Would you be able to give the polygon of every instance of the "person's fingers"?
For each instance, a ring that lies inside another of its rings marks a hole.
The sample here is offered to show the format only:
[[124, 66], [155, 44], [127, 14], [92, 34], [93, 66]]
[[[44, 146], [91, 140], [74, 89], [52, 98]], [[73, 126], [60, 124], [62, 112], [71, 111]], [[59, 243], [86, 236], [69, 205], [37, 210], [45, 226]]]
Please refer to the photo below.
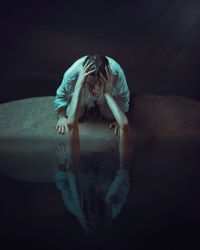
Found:
[[115, 128], [114, 133], [116, 137], [117, 135], [117, 131], [118, 129], [116, 125]]
[[117, 136], [119, 136], [119, 127], [117, 127]]
[[62, 131], [62, 126], [60, 124], [59, 127], [58, 131], [61, 135]]
[[101, 78], [104, 82], [106, 79], [100, 71], [100, 73]]
[[119, 136], [119, 127], [117, 123], [115, 123], [116, 128], [115, 126], [116, 132], [116, 134], [114, 135]]
[[92, 73], [96, 71], [96, 69], [92, 69], [94, 70], [88, 71], [89, 72], [85, 73], [85, 76], [87, 76]]
[[108, 70], [110, 74], [111, 75], [112, 75], [112, 71], [110, 65], [108, 65]]
[[61, 133], [62, 135], [64, 131], [63, 130], [63, 126], [61, 126], [60, 134]]
[[112, 122], [113, 123], [110, 123], [109, 127], [111, 130], [114, 125], [114, 122]]
[[[104, 81], [100, 76], [99, 81], [101, 85], [105, 85], [105, 82]], [[100, 74], [101, 74], [101, 73], [100, 72]]]
[[64, 134], [65, 130], [65, 128], [63, 124], [62, 127], [61, 133]]
[[109, 78], [112, 85], [113, 83], [113, 75], [110, 67], [108, 68], [109, 70]]
[[60, 127], [58, 124], [56, 127], [56, 130], [59, 134]]
[[83, 64], [83, 69], [85, 69], [88, 65], [89, 64], [89, 60], [87, 60], [85, 64], [84, 66]]
[[55, 127], [54, 125], [54, 130], [57, 131], [58, 127], [58, 123]]
[[110, 77], [110, 73], [108, 67], [109, 66], [105, 66], [105, 67], [107, 78]]
[[102, 79], [104, 82], [105, 84], [106, 80], [102, 73], [100, 73], [100, 75]]
[[100, 87], [100, 91], [103, 92], [104, 91], [104, 87], [105, 87], [103, 83]]
[[67, 125], [65, 125], [65, 130], [68, 135], [69, 131], [69, 130]]
[[93, 63], [93, 61], [89, 61], [89, 59], [85, 65], [85, 68], [90, 67]]
[[112, 72], [110, 68], [108, 67], [110, 66], [105, 66], [107, 76], [107, 80], [108, 78], [109, 82], [112, 82]]
[[87, 60], [85, 64], [86, 65], [83, 65], [84, 70], [85, 68], [85, 66], [86, 68], [89, 62], [89, 60]]
[[58, 131], [61, 135], [62, 130], [62, 126], [59, 126]]
[[85, 71], [86, 72], [93, 63], [93, 62], [88, 63], [90, 64], [85, 65], [84, 69]]
[[113, 122], [109, 124], [109, 128], [112, 129], [114, 128], [114, 134], [115, 136], [119, 136], [119, 127], [117, 123], [115, 122]]
[[64, 129], [64, 133], [67, 133], [68, 131], [67, 125], [63, 125]]

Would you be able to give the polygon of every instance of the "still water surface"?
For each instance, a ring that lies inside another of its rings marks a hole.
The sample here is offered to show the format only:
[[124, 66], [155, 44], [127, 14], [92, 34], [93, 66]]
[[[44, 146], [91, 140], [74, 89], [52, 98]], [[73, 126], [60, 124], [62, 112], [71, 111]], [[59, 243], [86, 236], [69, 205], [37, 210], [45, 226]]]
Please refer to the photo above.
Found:
[[114, 249], [199, 249], [200, 221], [200, 203], [199, 199], [200, 175], [199, 143], [195, 142], [185, 142], [180, 140], [158, 143], [153, 145], [133, 146], [130, 164], [128, 169], [120, 169], [118, 153], [116, 146], [97, 151], [92, 147], [87, 151], [89, 147], [86, 142], [83, 146], [75, 166], [70, 163], [68, 144], [61, 142], [22, 141], [14, 140], [1, 149], [0, 172], [0, 193], [1, 211], [0, 215], [1, 239], [1, 249]]

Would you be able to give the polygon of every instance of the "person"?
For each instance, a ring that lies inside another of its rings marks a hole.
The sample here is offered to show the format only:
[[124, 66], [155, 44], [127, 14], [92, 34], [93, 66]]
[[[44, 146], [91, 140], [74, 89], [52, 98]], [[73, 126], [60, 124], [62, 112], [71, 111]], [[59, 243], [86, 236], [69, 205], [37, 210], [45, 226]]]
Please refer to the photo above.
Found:
[[62, 134], [69, 131], [79, 119], [81, 117], [85, 114], [85, 111], [97, 106], [102, 116], [108, 119], [113, 120], [110, 124], [110, 128], [114, 128], [115, 135], [119, 135], [120, 128], [127, 126], [128, 122], [126, 115], [129, 109], [130, 93], [124, 72], [120, 65], [115, 60], [110, 57], [102, 55], [98, 55], [90, 55], [84, 56], [75, 61], [69, 69], [65, 73], [61, 84], [57, 90], [54, 102], [55, 109], [58, 114], [58, 119], [55, 130]]
[[115, 60], [105, 56], [99, 55], [88, 55], [90, 56], [83, 57], [78, 60], [65, 72], [63, 81], [57, 91], [56, 97], [54, 101], [55, 107], [58, 113], [58, 119], [55, 130], [62, 134], [66, 131], [69, 136], [70, 147], [72, 151], [71, 155], [74, 162], [79, 155], [80, 147], [80, 142], [78, 124], [79, 119], [84, 113], [85, 106], [93, 106], [95, 101], [99, 107], [100, 112], [106, 117], [115, 119], [114, 123], [110, 123], [110, 128], [115, 127], [115, 134], [119, 136], [118, 150], [119, 149], [120, 168], [123, 168], [129, 164], [131, 150], [129, 122], [125, 113], [129, 108], [130, 93], [129, 91], [124, 73], [121, 67]]

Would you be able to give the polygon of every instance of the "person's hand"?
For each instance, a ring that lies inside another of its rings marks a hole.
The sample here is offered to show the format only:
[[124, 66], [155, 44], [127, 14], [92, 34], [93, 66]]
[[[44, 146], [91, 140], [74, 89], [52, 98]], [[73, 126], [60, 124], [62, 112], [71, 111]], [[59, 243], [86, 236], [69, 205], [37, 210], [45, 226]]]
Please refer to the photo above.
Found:
[[67, 160], [67, 156], [65, 143], [60, 143], [58, 146], [56, 151], [57, 159], [59, 165], [62, 164], [66, 164]]
[[115, 121], [111, 123], [110, 122], [109, 128], [112, 129], [114, 128], [114, 132], [115, 136], [119, 136], [119, 126], [117, 122]]
[[83, 86], [83, 83], [84, 85], [86, 79], [88, 75], [96, 71], [96, 68], [91, 70], [89, 70], [90, 66], [94, 63], [92, 62], [90, 62], [90, 64], [88, 60], [85, 65], [81, 67], [81, 69], [78, 77], [77, 84], [78, 84], [82, 86]]
[[56, 129], [54, 130], [61, 134], [64, 134], [66, 131], [68, 134], [70, 124], [69, 123], [68, 119], [65, 117], [60, 117], [58, 120], [56, 125], [54, 129]]
[[101, 79], [103, 83], [104, 89], [104, 93], [110, 93], [111, 95], [113, 84], [113, 76], [110, 66], [105, 66], [106, 76], [106, 78], [104, 77], [102, 73], [100, 73]]
[[96, 228], [96, 226], [94, 222], [91, 222], [87, 220], [86, 219], [84, 223], [82, 223], [82, 226], [85, 231], [86, 235], [90, 235], [93, 234]]
[[[118, 170], [114, 178], [114, 179], [110, 185], [110, 187], [108, 189], [107, 193], [105, 197], [105, 202], [108, 203], [116, 203], [118, 201], [118, 197], [122, 196], [120, 194], [120, 193], [122, 194], [123, 193], [122, 189], [123, 191], [122, 187], [126, 187], [128, 191], [130, 188], [130, 181], [129, 172], [127, 170], [121, 169], [119, 170]], [[125, 193], [124, 194], [125, 196]]]

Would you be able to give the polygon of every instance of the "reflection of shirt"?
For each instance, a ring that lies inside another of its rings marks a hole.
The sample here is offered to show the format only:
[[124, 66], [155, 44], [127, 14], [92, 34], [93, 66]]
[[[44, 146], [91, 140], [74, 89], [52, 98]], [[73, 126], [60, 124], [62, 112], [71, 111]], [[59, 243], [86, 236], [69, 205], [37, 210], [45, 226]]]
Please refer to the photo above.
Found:
[[71, 213], [77, 217], [80, 221], [84, 218], [95, 223], [101, 218], [102, 208], [102, 204], [101, 200], [111, 205], [112, 213], [112, 219], [115, 219], [120, 213], [127, 200], [127, 196], [130, 188], [128, 171], [122, 170], [118, 170], [116, 175], [114, 179], [107, 173], [107, 174], [104, 173], [98, 174], [93, 171], [88, 171], [81, 173], [80, 178], [80, 191], [79, 196], [76, 184], [76, 178], [72, 172], [66, 171], [68, 172], [57, 171], [55, 175], [55, 179], [57, 187], [61, 192], [62, 197], [66, 206]]
[[107, 173], [98, 173], [98, 174], [93, 171], [86, 171], [80, 172], [79, 181], [80, 189], [78, 195], [78, 188], [76, 182], [76, 178], [74, 174], [68, 171], [64, 172], [58, 170], [55, 174], [55, 179], [57, 187], [61, 192], [62, 197], [65, 205], [71, 213], [77, 217], [80, 221], [84, 218], [95, 223], [98, 221], [101, 213], [101, 205], [104, 201], [104, 197], [112, 181], [112, 177]]
[[[55, 109], [56, 111], [62, 107], [67, 107], [69, 104], [73, 95], [74, 87], [78, 78], [80, 70], [84, 61], [87, 56], [84, 56], [79, 59], [75, 61], [72, 65], [64, 74], [63, 80], [56, 93], [56, 97], [54, 101]], [[121, 67], [115, 60], [111, 58], [106, 56], [109, 62], [110, 67], [112, 71], [114, 80], [113, 82], [112, 95], [116, 96], [116, 100], [121, 109], [126, 113], [129, 109], [130, 91], [129, 91], [125, 75]], [[81, 106], [87, 105], [89, 108], [94, 106], [94, 100], [97, 100], [97, 104], [102, 104], [105, 98], [103, 94], [98, 97], [93, 97], [87, 89], [83, 88], [81, 96]]]
[[63, 200], [69, 211], [77, 217], [79, 217], [80, 216], [82, 211], [81, 211], [79, 199], [76, 186], [75, 175], [70, 172], [65, 172], [59, 171], [55, 174], [55, 178], [58, 189], [61, 190], [61, 193]]
[[105, 202], [111, 204], [112, 212], [112, 217], [113, 219], [117, 217], [120, 213], [123, 207], [127, 200], [127, 196], [130, 188], [129, 177], [129, 175], [127, 171], [125, 170], [118, 170], [116, 175], [113, 181], [110, 186], [105, 198]]

